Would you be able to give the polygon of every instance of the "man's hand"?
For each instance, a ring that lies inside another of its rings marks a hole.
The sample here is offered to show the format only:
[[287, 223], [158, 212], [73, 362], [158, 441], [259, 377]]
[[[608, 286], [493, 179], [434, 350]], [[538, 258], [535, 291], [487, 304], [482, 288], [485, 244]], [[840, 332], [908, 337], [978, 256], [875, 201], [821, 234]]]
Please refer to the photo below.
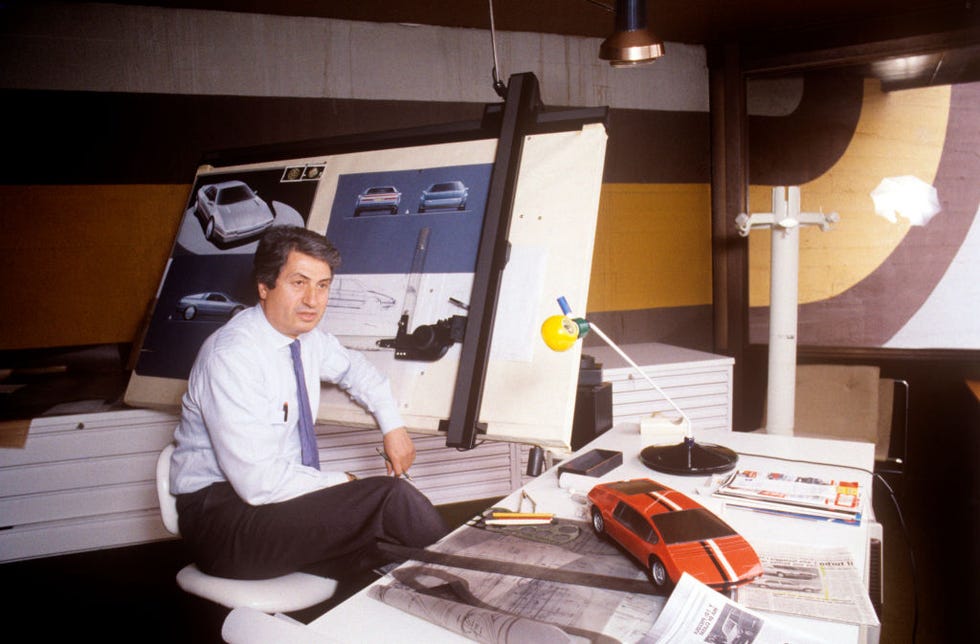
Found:
[[404, 427], [400, 427], [385, 434], [383, 440], [385, 454], [387, 455], [386, 465], [388, 473], [401, 476], [407, 473], [415, 459], [416, 453], [413, 441]]

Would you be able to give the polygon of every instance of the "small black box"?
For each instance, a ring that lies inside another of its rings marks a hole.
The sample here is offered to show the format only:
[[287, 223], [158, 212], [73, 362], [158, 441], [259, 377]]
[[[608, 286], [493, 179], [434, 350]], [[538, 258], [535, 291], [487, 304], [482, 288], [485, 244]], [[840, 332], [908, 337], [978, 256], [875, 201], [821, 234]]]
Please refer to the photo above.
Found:
[[595, 477], [599, 477], [620, 466], [623, 462], [622, 452], [610, 450], [592, 449], [567, 462], [560, 465], [558, 469], [559, 476], [563, 473], [577, 474]]
[[570, 448], [577, 450], [593, 440], [612, 426], [612, 384], [607, 382], [596, 385], [579, 385], [577, 389]]
[[583, 353], [580, 358], [580, 367], [577, 386], [596, 386], [602, 384], [602, 364], [596, 362], [593, 356]]

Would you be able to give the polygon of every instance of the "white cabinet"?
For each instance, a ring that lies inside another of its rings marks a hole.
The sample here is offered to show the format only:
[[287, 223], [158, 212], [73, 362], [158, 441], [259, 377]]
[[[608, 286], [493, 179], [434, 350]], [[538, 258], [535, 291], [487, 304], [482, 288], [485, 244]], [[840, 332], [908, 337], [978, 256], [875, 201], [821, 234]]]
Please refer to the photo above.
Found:
[[[0, 562], [129, 545], [171, 538], [160, 518], [155, 482], [155, 463], [162, 448], [172, 440], [178, 416], [160, 411], [128, 409], [98, 413], [43, 417], [32, 420], [25, 448], [0, 448]], [[418, 487], [437, 505], [478, 499], [503, 497], [521, 484], [528, 446], [486, 440], [476, 449], [462, 452], [446, 447], [444, 435], [417, 435], [415, 439], [417, 458], [411, 472]], [[357, 472], [364, 476], [385, 474], [384, 462], [375, 450], [382, 445], [380, 433], [374, 428], [351, 428], [317, 425], [317, 438], [323, 468]]]
[[161, 449], [171, 440], [176, 421], [173, 415], [155, 411], [127, 410], [101, 413], [35, 418], [31, 424], [26, 444], [23, 449], [0, 448], [0, 562], [153, 541], [169, 537], [160, 520], [154, 477], [156, 459]]
[[[633, 360], [653, 382], [658, 385], [690, 419], [695, 430], [720, 429], [732, 431], [733, 358], [659, 343], [619, 345], [623, 352]], [[672, 411], [673, 407], [633, 367], [609, 346], [583, 347], [583, 353], [594, 357], [602, 366], [603, 380], [612, 384], [613, 423], [617, 424], [625, 422], [639, 422], [641, 418], [657, 411]]]

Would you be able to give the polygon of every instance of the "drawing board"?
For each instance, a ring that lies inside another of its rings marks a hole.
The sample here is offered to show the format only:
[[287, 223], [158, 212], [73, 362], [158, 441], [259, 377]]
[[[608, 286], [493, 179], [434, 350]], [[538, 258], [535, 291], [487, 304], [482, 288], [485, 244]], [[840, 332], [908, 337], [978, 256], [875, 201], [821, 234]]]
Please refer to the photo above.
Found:
[[[322, 328], [361, 353], [388, 376], [408, 428], [434, 434], [449, 413], [458, 370], [460, 342], [451, 342], [442, 355], [420, 359], [398, 357], [390, 344], [402, 322], [409, 331], [451, 320], [465, 324], [484, 212], [498, 141], [494, 137], [278, 158], [273, 148], [266, 160], [230, 165], [211, 165], [198, 168], [126, 395], [126, 404], [176, 410], [200, 343], [241, 309], [258, 303], [250, 265], [260, 234], [272, 226], [301, 225], [326, 235], [341, 250], [342, 262], [336, 271]], [[480, 416], [488, 438], [567, 448], [570, 438], [581, 347], [558, 354], [546, 348], [538, 332], [543, 319], [558, 312], [556, 298], [563, 295], [581, 311], [585, 310], [606, 138], [603, 124], [586, 124], [571, 130], [525, 136], [510, 227], [508, 257], [497, 304]], [[317, 416], [319, 422], [372, 427], [375, 420], [333, 385], [324, 384]]]

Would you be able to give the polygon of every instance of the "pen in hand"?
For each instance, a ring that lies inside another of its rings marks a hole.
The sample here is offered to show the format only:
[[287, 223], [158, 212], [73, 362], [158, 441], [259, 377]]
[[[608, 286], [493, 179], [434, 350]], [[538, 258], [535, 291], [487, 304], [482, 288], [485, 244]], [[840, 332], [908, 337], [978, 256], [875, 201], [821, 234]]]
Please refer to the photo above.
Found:
[[[377, 453], [389, 464], [391, 464], [391, 461], [387, 454], [380, 448], [376, 448]], [[401, 476], [410, 481], [413, 481], [412, 477], [407, 472], [403, 472]]]

